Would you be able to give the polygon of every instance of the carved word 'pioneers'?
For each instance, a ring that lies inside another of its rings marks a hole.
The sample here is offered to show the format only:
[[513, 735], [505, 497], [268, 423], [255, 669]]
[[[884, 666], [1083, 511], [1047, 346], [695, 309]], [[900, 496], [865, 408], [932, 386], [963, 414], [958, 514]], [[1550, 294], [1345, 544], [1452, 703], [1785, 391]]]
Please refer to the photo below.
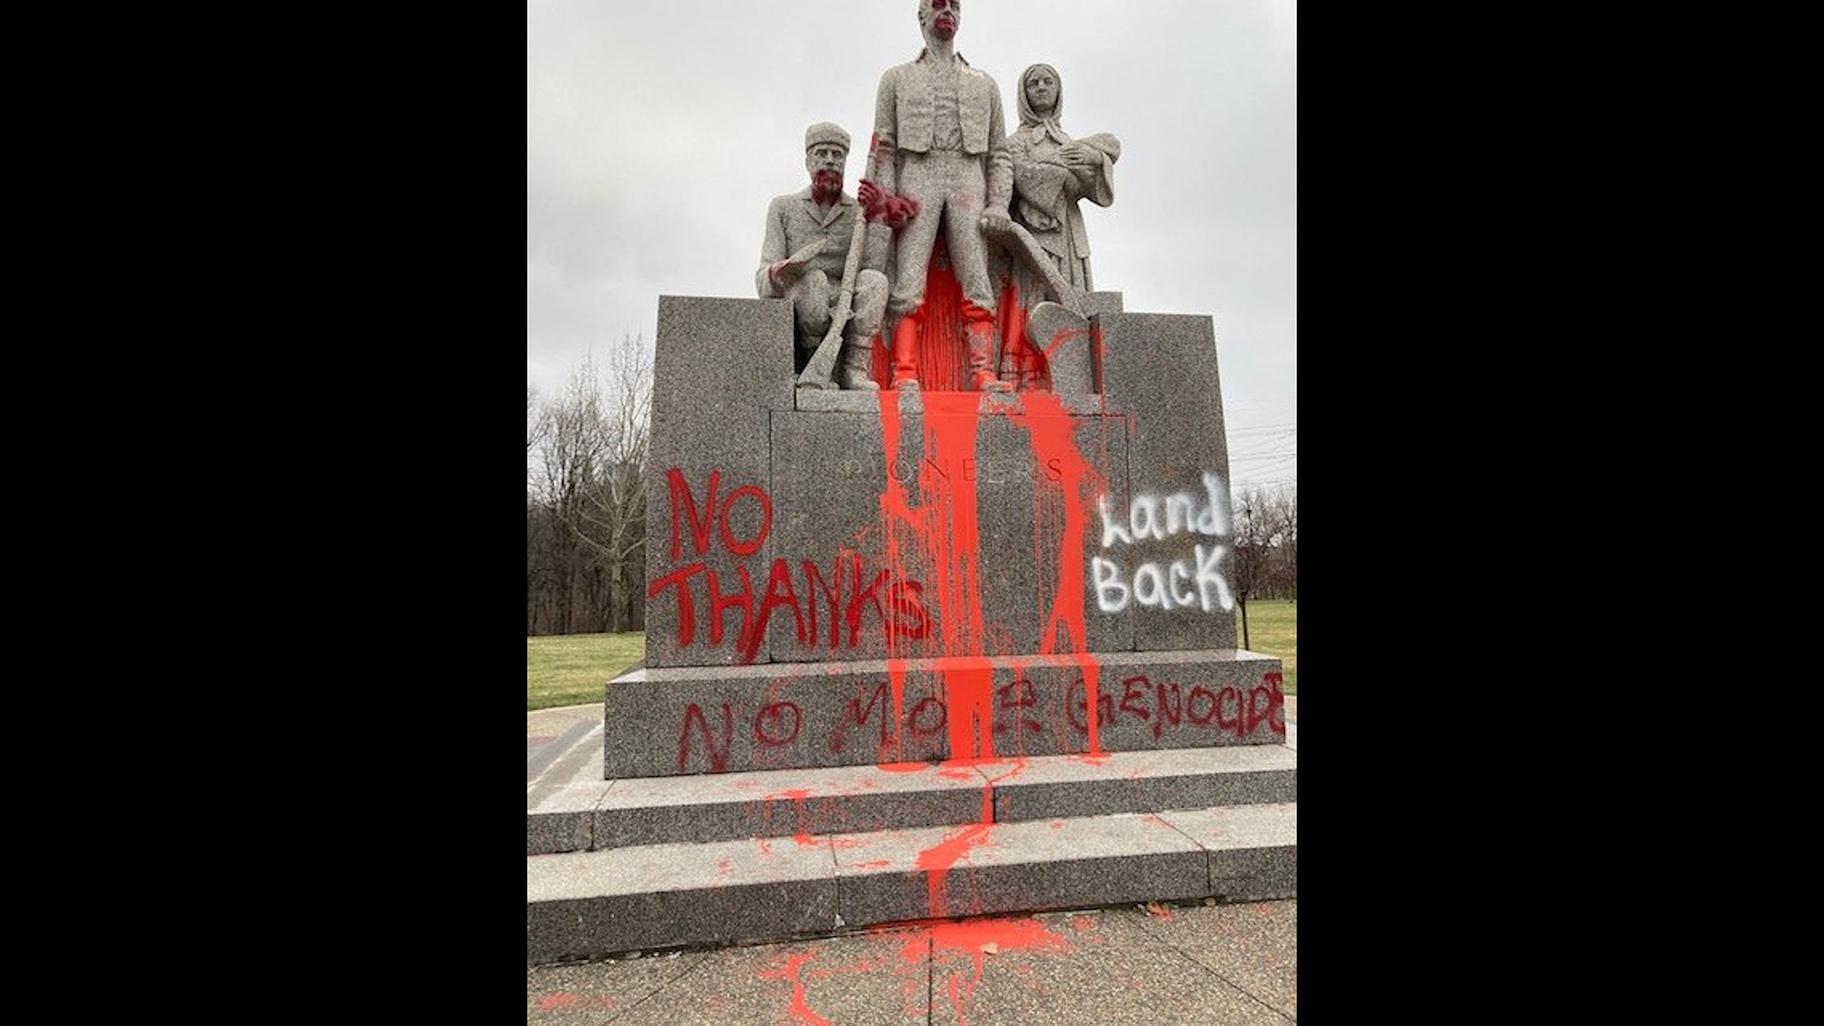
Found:
[[[1224, 544], [1193, 543], [1190, 560], [1178, 559], [1163, 567], [1157, 561], [1140, 563], [1130, 579], [1118, 562], [1098, 555], [1090, 560], [1098, 607], [1104, 613], [1118, 613], [1134, 602], [1158, 609], [1199, 608], [1204, 612], [1231, 611], [1235, 600], [1219, 565], [1230, 549]], [[1199, 509], [1197, 496], [1185, 490], [1163, 498], [1146, 494], [1133, 497], [1125, 524], [1111, 517], [1104, 497], [1097, 501], [1103, 527], [1102, 548], [1189, 533], [1224, 538], [1231, 534], [1223, 480], [1217, 475], [1207, 471], [1201, 475], [1208, 503]]]

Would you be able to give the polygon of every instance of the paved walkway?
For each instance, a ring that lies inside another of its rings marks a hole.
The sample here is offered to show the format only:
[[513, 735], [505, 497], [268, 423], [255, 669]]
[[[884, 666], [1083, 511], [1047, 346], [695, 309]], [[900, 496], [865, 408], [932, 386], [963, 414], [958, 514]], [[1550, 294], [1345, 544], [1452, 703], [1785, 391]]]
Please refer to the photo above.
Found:
[[[1242, 904], [1137, 907], [965, 921], [815, 940], [704, 951], [676, 952], [528, 969], [528, 1024], [659, 1026], [906, 1024], [992, 1026], [1089, 1023], [1105, 1026], [1192, 1022], [1214, 1026], [1296, 1022], [1296, 899]], [[584, 738], [599, 744], [602, 707], [597, 703], [528, 713], [528, 785]], [[1287, 696], [1288, 726], [1296, 724], [1297, 696]]]

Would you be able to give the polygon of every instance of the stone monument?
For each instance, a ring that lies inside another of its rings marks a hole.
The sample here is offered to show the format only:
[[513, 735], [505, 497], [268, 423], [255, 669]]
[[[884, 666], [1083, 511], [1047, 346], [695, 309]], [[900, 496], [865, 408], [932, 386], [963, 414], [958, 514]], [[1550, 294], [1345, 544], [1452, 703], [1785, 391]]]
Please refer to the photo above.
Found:
[[[859, 202], [840, 195], [840, 167], [812, 152], [813, 191], [774, 200], [754, 299], [660, 296], [648, 480], [646, 666], [606, 685], [601, 779], [529, 814], [529, 959], [539, 961], [641, 947], [787, 936], [904, 919], [1176, 898], [1295, 895], [1295, 756], [1286, 743], [1279, 660], [1236, 648], [1228, 458], [1211, 317], [1123, 311], [1120, 292], [1082, 292], [1075, 325], [1032, 341], [1054, 370], [1011, 395], [989, 368], [997, 325], [987, 256], [1016, 226], [1065, 251], [1049, 267], [1087, 290], [1087, 246], [1073, 251], [1075, 195], [1104, 203], [1116, 145], [1072, 141], [1027, 98], [1050, 152], [1028, 133], [1021, 160], [1050, 160], [1083, 189], [1043, 190], [1059, 176], [1027, 168], [1033, 187], [1008, 215], [1019, 172], [1002, 134], [998, 88], [951, 49], [960, 13], [950, 0], [919, 0], [926, 52], [881, 77], [871, 176]], [[892, 389], [851, 386], [860, 364], [844, 356], [844, 389], [794, 387], [807, 337], [829, 330], [828, 293], [859, 209], [877, 262], [894, 221], [892, 271], [856, 309], [861, 333], [884, 282], [891, 281]], [[965, 391], [908, 387], [932, 246], [941, 229], [961, 292], [969, 348]], [[840, 128], [815, 125], [806, 144], [845, 142]]]

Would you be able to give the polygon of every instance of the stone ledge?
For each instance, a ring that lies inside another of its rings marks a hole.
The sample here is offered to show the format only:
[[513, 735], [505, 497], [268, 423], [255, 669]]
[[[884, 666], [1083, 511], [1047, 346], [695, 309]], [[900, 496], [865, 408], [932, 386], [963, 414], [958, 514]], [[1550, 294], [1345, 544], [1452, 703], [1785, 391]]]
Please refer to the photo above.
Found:
[[981, 815], [984, 782], [974, 770], [945, 770], [934, 764], [918, 763], [887, 770], [874, 765], [621, 780], [594, 811], [594, 846], [608, 848], [675, 842], [707, 842], [742, 838], [812, 836], [967, 822]]
[[789, 839], [642, 846], [615, 851], [536, 856], [528, 859], [528, 962], [534, 964], [664, 947], [777, 940], [928, 917], [935, 906], [946, 916], [1040, 911], [1219, 896], [1235, 900], [1296, 896], [1296, 805], [1286, 804], [1156, 814], [1097, 816], [1052, 821], [896, 830], [828, 837], [807, 844]]
[[[878, 415], [881, 409], [880, 392], [865, 390], [795, 388], [795, 410], [803, 412], [825, 412]], [[1073, 415], [1113, 415], [1121, 412], [1107, 403], [1101, 395], [1055, 395], [1062, 408]], [[1021, 401], [1020, 393], [980, 393], [982, 399], [978, 407], [981, 412], [1025, 412], [1026, 404]], [[923, 414], [923, 391], [903, 390], [885, 393], [897, 399], [898, 412], [907, 415]]]
[[[867, 660], [838, 663], [759, 664], [743, 667], [644, 669], [605, 686], [605, 777], [626, 778], [928, 761], [959, 757], [1029, 757], [1090, 752], [1086, 672], [1075, 656], [1027, 656], [971, 659]], [[1097, 676], [1096, 738], [1102, 752], [1246, 745], [1281, 745], [1285, 740], [1277, 659], [1242, 650], [1097, 654], [1093, 658]], [[952, 684], [983, 704], [950, 710]], [[969, 748], [952, 753], [953, 736], [964, 738]], [[969, 717], [953, 729], [951, 715]]]
[[788, 839], [780, 842], [735, 841], [712, 844], [674, 844], [606, 851], [528, 857], [527, 916], [528, 962], [534, 964], [687, 944], [761, 941], [834, 930], [836, 895], [833, 866], [828, 849], [802, 848]]
[[1049, 756], [1011, 762], [1005, 770], [982, 769], [993, 781], [994, 821], [1004, 823], [1073, 816], [1158, 812], [1226, 806], [1296, 802], [1297, 753], [1280, 746], [1249, 745], [1224, 747], [1111, 753], [1093, 762], [1079, 756]]

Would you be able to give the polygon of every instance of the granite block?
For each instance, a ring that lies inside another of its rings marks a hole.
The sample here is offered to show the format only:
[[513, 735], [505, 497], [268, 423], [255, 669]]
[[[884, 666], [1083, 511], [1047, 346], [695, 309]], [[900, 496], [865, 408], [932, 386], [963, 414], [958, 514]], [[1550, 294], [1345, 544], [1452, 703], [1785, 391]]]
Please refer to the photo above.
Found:
[[567, 784], [536, 802], [529, 797], [527, 820], [527, 856], [587, 850], [593, 847], [593, 821], [595, 807], [610, 789], [612, 782], [596, 780], [591, 782]]
[[[593, 810], [610, 787], [611, 781], [604, 779], [605, 752], [601, 743], [585, 735], [571, 751], [565, 753], [527, 789], [527, 855], [546, 854], [587, 850], [593, 846]], [[589, 733], [601, 728], [595, 724]]]
[[1208, 851], [1211, 893], [1231, 900], [1257, 900], [1296, 897], [1297, 803], [1280, 803], [1161, 813], [1162, 818]]
[[[801, 412], [828, 412], [878, 414], [880, 410], [880, 395], [888, 395], [900, 413], [919, 413], [924, 409], [923, 392], [910, 390], [886, 393], [862, 390], [797, 389], [795, 393], [795, 409]], [[1085, 415], [1100, 415], [1120, 412], [1098, 395], [1053, 396], [1068, 412]], [[1032, 404], [1023, 402], [1019, 394], [979, 393], [979, 409], [984, 412], [1023, 409]]]
[[[1093, 653], [1097, 742], [1101, 753], [1237, 745], [1278, 745], [1284, 740], [1283, 695], [1277, 683], [1279, 660], [1244, 651]], [[993, 755], [1004, 758], [1090, 753], [1089, 667], [1073, 657], [1027, 657], [995, 661], [1012, 667], [995, 673], [993, 691]]]
[[[648, 514], [646, 636], [646, 666], [721, 665], [741, 661], [738, 644], [708, 645], [714, 613], [708, 590], [712, 573], [722, 596], [741, 590], [740, 570], [750, 561], [764, 568], [769, 563], [764, 494], [770, 485], [769, 416], [773, 410], [792, 410], [792, 329], [787, 301], [661, 296], [656, 334], [650, 464], [645, 484]], [[690, 626], [684, 629], [684, 589], [691, 589]], [[764, 578], [750, 586], [766, 587]]]
[[529, 857], [527, 897], [528, 961], [535, 964], [685, 944], [728, 943], [774, 939], [835, 929], [836, 894], [830, 851], [825, 848], [746, 840], [703, 844], [679, 844]]
[[[1119, 417], [1075, 416], [1046, 401], [1032, 401], [991, 413], [925, 413], [895, 418], [892, 478], [900, 490], [891, 506], [884, 418], [875, 413], [781, 413], [772, 418], [774, 468], [773, 556], [785, 560], [779, 605], [766, 617], [772, 662], [1034, 652], [1044, 649], [1046, 628], [1051, 626], [1056, 652], [1076, 649], [1065, 624], [1081, 613], [1088, 650], [1131, 650], [1134, 617], [1128, 611], [1101, 612], [1089, 582], [1089, 564], [1102, 542], [1095, 523], [1098, 495], [1119, 506], [1126, 501], [1126, 423]], [[1079, 535], [1068, 556], [1060, 552], [1073, 513]], [[1073, 474], [1076, 478], [1068, 506], [1063, 487]], [[906, 516], [884, 515], [903, 501]], [[1060, 587], [1074, 591], [1057, 609]]]
[[1250, 744], [1279, 745], [1284, 741], [1283, 696], [1276, 682], [1279, 660], [1242, 650], [1202, 652], [1092, 653], [1085, 656], [1018, 656], [971, 659], [943, 658], [636, 670], [609, 684], [606, 691], [605, 776], [625, 778], [921, 761], [952, 758], [973, 758], [1055, 755], [1090, 752], [1086, 662], [1095, 666], [1098, 741], [1103, 752]]
[[770, 664], [745, 667], [639, 669], [613, 681], [606, 687], [605, 771], [608, 776], [623, 778], [925, 761], [947, 758], [946, 711], [935, 673], [911, 670], [897, 676], [884, 660], [849, 663]]
[[1055, 756], [1026, 759], [995, 779], [993, 797], [996, 823], [1080, 816], [1296, 801], [1296, 755], [1281, 746], [1233, 746], [1220, 748], [1174, 749], [1146, 752], [1113, 752], [1093, 763], [1077, 757]]
[[1207, 893], [1208, 863], [1202, 849], [1155, 817], [1116, 815], [1033, 823], [981, 824], [835, 837], [840, 916], [850, 926], [926, 918], [1085, 907], [1139, 901], [1197, 898]]
[[602, 848], [689, 841], [702, 842], [751, 837], [813, 836], [967, 822], [980, 816], [983, 784], [976, 773], [917, 763], [888, 770], [873, 765], [678, 777], [657, 777], [621, 781], [595, 811], [595, 846]]
[[[1132, 502], [1126, 510], [1110, 507], [1104, 522], [1111, 527], [1105, 553], [1109, 603], [1120, 601], [1135, 607], [1135, 648], [1145, 650], [1235, 647], [1233, 592], [1228, 583], [1232, 559], [1231, 482], [1212, 320], [1206, 316], [1112, 313], [1093, 318], [1101, 333], [1107, 400], [1130, 417], [1128, 465]], [[1111, 584], [1117, 580], [1125, 586], [1125, 599]], [[1210, 512], [1212, 493], [1219, 508]]]

